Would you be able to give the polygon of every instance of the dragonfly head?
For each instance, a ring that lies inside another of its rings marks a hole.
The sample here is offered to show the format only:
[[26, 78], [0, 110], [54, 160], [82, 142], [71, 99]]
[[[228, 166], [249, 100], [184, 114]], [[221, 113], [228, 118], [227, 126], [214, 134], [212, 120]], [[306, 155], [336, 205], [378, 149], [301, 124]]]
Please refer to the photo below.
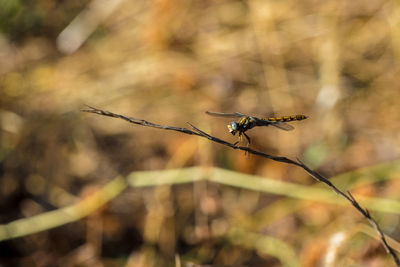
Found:
[[228, 125], [227, 126], [228, 128], [230, 133], [233, 135], [235, 135], [238, 130], [238, 123], [236, 122], [232, 122]]

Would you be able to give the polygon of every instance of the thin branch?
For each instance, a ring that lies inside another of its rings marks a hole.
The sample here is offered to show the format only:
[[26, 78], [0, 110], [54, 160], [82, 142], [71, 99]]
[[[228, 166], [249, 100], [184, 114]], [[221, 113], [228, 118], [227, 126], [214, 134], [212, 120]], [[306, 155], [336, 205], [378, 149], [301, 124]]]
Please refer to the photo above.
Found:
[[192, 124], [188, 123], [191, 126], [192, 130], [185, 128], [170, 126], [155, 124], [142, 119], [137, 119], [88, 106], [89, 109], [84, 109], [80, 111], [116, 118], [119, 118], [134, 124], [167, 130], [171, 130], [191, 135], [194, 135], [209, 139], [209, 140], [229, 147], [233, 149], [240, 150], [276, 161], [293, 165], [303, 168], [306, 172], [316, 180], [325, 184], [335, 192], [350, 202], [362, 216], [364, 216], [377, 232], [387, 253], [391, 255], [398, 267], [400, 267], [400, 260], [392, 247], [388, 243], [384, 234], [375, 220], [367, 209], [362, 208], [352, 195], [350, 192], [345, 193], [332, 184], [328, 179], [311, 169], [298, 159], [295, 161], [285, 157], [269, 155], [269, 154], [246, 147], [236, 145], [210, 135], [199, 129]]

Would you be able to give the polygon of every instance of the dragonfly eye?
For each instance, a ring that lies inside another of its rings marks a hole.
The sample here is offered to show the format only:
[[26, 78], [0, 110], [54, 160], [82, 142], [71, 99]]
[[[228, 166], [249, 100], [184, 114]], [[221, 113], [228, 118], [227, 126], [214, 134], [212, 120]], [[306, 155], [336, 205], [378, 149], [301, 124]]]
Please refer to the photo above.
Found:
[[231, 122], [228, 126], [229, 132], [233, 135], [235, 135], [237, 130], [238, 130], [238, 124], [235, 122]]

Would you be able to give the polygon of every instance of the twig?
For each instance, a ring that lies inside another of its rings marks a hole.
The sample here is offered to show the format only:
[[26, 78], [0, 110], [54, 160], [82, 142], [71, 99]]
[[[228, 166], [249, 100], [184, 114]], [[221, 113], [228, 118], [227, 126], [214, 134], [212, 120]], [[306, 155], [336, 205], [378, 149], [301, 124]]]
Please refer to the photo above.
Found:
[[400, 267], [400, 260], [392, 247], [388, 243], [384, 234], [377, 223], [372, 217], [368, 210], [361, 207], [359, 203], [355, 199], [350, 192], [346, 193], [340, 190], [327, 179], [317, 172], [312, 170], [298, 159], [295, 161], [285, 157], [270, 155], [260, 151], [254, 150], [250, 148], [236, 145], [210, 135], [197, 128], [193, 125], [189, 123], [193, 130], [185, 128], [162, 125], [152, 123], [145, 120], [133, 118], [103, 110], [88, 106], [89, 109], [80, 110], [83, 112], [94, 113], [100, 115], [123, 119], [128, 122], [144, 126], [157, 128], [167, 130], [171, 130], [184, 133], [186, 134], [199, 136], [229, 147], [233, 149], [241, 150], [246, 152], [280, 162], [295, 165], [302, 168], [311, 176], [316, 180], [325, 184], [339, 195], [343, 197], [353, 205], [362, 216], [364, 216], [377, 232], [387, 253], [391, 255], [398, 267]]

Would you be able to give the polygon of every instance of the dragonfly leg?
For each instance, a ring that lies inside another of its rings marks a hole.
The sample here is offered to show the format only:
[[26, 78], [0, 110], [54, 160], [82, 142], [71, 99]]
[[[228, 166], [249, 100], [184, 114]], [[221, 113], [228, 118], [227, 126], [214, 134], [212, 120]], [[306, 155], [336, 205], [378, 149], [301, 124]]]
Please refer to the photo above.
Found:
[[244, 133], [243, 134], [246, 138], [248, 142], [246, 146], [248, 149], [248, 145], [249, 146], [251, 142], [249, 136]]
[[239, 133], [238, 137], [239, 135], [239, 140], [233, 144], [236, 146], [239, 142], [240, 144], [242, 137], [240, 131]]
[[[248, 148], [250, 144], [251, 141], [250, 140], [249, 136], [244, 133], [243, 134], [246, 138], [248, 142], [247, 143], [246, 148]], [[245, 153], [246, 156], [246, 153], [249, 159], [250, 155], [246, 150]]]

